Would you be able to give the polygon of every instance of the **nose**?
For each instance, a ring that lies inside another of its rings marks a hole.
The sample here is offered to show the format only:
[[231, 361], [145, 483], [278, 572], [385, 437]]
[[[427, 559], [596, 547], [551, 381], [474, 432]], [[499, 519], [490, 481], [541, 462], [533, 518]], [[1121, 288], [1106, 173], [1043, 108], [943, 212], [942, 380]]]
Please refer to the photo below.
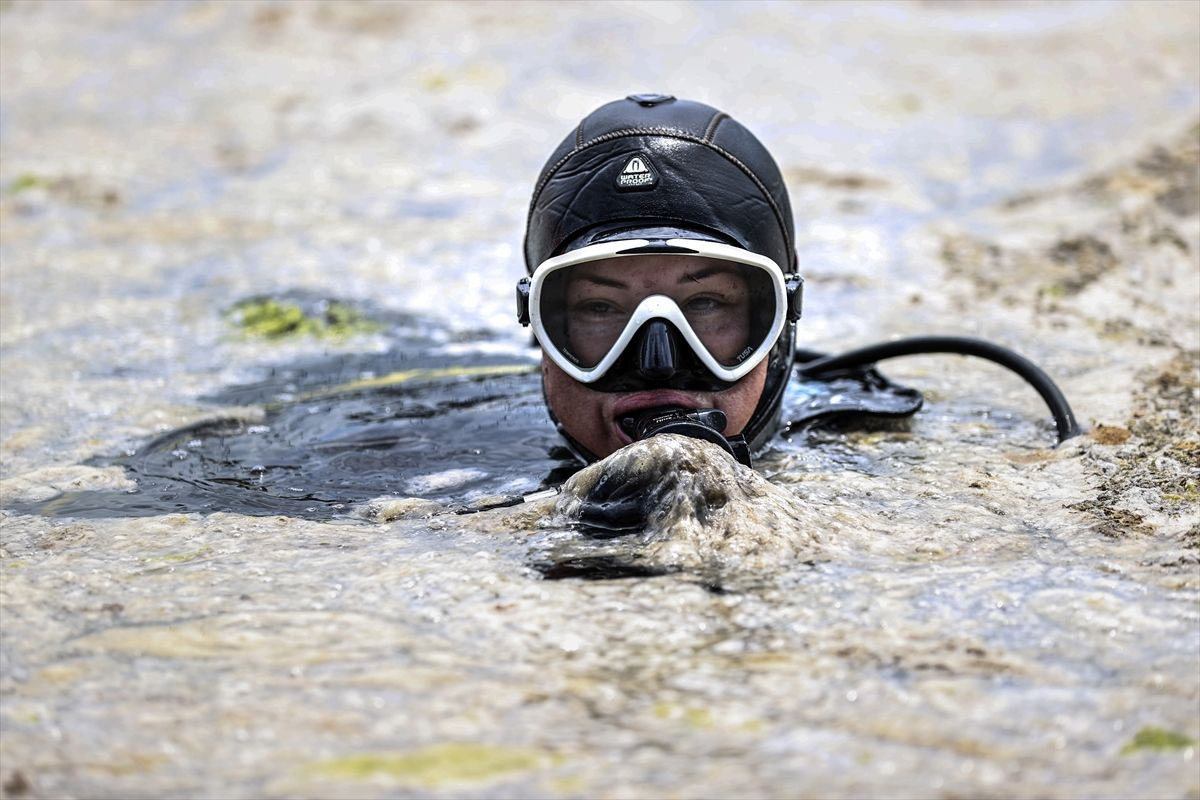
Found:
[[673, 335], [667, 323], [661, 320], [651, 320], [643, 330], [639, 350], [639, 358], [637, 374], [643, 379], [653, 381], [666, 381], [673, 377], [677, 369], [677, 353]]

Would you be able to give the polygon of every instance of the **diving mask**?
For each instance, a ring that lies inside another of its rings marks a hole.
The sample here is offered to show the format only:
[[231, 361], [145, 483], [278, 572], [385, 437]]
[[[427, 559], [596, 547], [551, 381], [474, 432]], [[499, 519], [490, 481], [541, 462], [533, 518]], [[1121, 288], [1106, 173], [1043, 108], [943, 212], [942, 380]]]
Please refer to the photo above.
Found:
[[600, 391], [634, 391], [654, 385], [716, 390], [728, 389], [766, 359], [787, 324], [800, 318], [803, 280], [796, 274], [786, 275], [772, 259], [718, 242], [676, 238], [664, 240], [636, 239], [591, 244], [541, 262], [531, 277], [517, 282], [518, 318], [522, 324], [531, 326], [544, 352], [569, 376]]

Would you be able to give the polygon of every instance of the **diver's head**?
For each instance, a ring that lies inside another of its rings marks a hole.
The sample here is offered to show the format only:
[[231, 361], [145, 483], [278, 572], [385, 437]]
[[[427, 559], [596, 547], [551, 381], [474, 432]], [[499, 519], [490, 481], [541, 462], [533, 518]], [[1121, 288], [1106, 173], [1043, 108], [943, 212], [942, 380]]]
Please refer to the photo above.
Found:
[[543, 351], [543, 381], [549, 411], [570, 444], [587, 460], [605, 456], [631, 441], [629, 415], [652, 408], [716, 408], [725, 414], [724, 437], [742, 437], [755, 450], [774, 432], [792, 361], [801, 282], [795, 270], [794, 227], [787, 193], [776, 163], [757, 139], [733, 119], [709, 106], [661, 95], [635, 95], [603, 106], [585, 118], [549, 158], [534, 189], [524, 245], [529, 276], [517, 286], [523, 322], [531, 324]]

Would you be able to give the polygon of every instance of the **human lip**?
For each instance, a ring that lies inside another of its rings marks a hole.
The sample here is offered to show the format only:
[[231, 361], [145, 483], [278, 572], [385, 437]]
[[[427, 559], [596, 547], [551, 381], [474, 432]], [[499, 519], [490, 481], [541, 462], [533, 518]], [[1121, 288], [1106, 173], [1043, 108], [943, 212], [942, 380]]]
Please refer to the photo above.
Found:
[[613, 413], [614, 417], [624, 416], [632, 412], [644, 409], [670, 405], [691, 408], [700, 408], [701, 404], [694, 395], [672, 390], [657, 390], [645, 392], [638, 392], [627, 395], [618, 400], [613, 407]]

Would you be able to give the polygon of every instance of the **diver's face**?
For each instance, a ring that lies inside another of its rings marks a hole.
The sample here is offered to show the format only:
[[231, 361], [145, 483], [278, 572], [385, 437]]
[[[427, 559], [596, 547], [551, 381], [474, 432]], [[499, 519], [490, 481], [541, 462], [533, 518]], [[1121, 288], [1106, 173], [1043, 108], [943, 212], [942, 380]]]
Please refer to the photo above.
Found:
[[[597, 363], [620, 332], [629, 311], [648, 295], [659, 294], [673, 299], [714, 356], [721, 360], [732, 359], [746, 344], [749, 311], [745, 280], [736, 269], [714, 268], [712, 260], [688, 257], [648, 255], [632, 259], [581, 265], [566, 288], [565, 306], [573, 310], [569, 346], [586, 363]], [[602, 458], [633, 441], [620, 427], [619, 419], [641, 409], [670, 405], [691, 408], [717, 408], [727, 415], [726, 437], [741, 433], [760, 399], [767, 372], [766, 359], [729, 389], [718, 391], [655, 389], [632, 392], [599, 392], [565, 374], [551, 359], [543, 356], [543, 379], [547, 403], [568, 434], [593, 453]]]

